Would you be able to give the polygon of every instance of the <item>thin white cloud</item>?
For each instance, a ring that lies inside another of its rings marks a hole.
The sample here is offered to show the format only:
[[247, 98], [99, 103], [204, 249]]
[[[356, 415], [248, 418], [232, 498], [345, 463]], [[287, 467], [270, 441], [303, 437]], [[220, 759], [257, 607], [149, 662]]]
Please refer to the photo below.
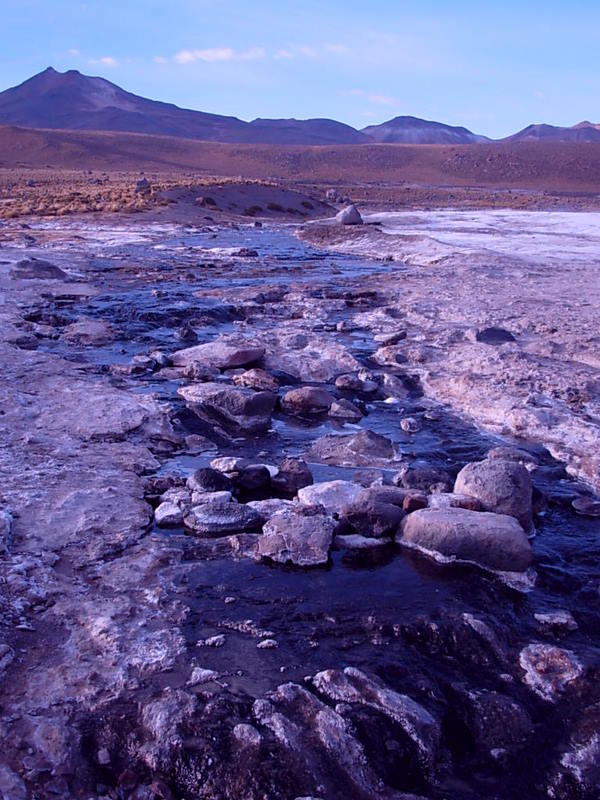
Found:
[[154, 56], [153, 59], [154, 63], [159, 64], [164, 64], [168, 63], [168, 59], [162, 56]]
[[111, 56], [104, 56], [97, 59], [88, 59], [88, 64], [100, 65], [108, 67], [114, 67], [118, 66], [118, 60]]
[[237, 51], [231, 48], [217, 48], [186, 50], [180, 51], [173, 56], [173, 62], [180, 64], [188, 64], [198, 62], [206, 62], [211, 63], [215, 62], [238, 61], [257, 60], [265, 58], [266, 54], [265, 48], [255, 47], [244, 51]]
[[342, 95], [346, 96], [363, 98], [372, 104], [379, 105], [383, 105], [397, 107], [401, 105], [400, 101], [393, 97], [380, 93], [371, 92], [361, 89], [350, 89], [342, 92]]
[[81, 55], [80, 51], [79, 50], [75, 48], [71, 48], [68, 52], [69, 55], [73, 57], [77, 57]]

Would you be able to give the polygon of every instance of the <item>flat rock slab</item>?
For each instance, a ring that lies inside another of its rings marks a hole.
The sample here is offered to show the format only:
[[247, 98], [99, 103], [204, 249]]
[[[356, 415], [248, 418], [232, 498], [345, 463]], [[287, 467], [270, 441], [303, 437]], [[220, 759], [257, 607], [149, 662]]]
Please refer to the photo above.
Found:
[[276, 401], [276, 395], [270, 392], [255, 392], [249, 389], [230, 386], [215, 382], [210, 382], [180, 387], [177, 393], [184, 398], [191, 409], [201, 416], [216, 418], [225, 425], [249, 432], [262, 432], [269, 428]]
[[406, 517], [401, 524], [402, 543], [446, 558], [477, 563], [490, 569], [517, 572], [527, 570], [533, 559], [533, 552], [527, 536], [520, 525], [513, 517], [493, 513], [472, 511], [460, 508], [426, 509], [416, 511]]
[[393, 443], [385, 437], [368, 430], [363, 430], [358, 433], [349, 435], [327, 435], [315, 441], [306, 454], [307, 460], [311, 461], [339, 466], [349, 466], [394, 468], [397, 455]]
[[176, 351], [172, 357], [173, 364], [178, 367], [185, 367], [194, 365], [214, 368], [222, 370], [250, 365], [255, 363], [263, 357], [265, 352], [264, 348], [252, 344], [248, 342], [232, 342], [217, 340]]
[[341, 514], [345, 508], [357, 500], [363, 488], [359, 485], [348, 481], [338, 480], [322, 482], [307, 486], [298, 491], [298, 499], [301, 504], [308, 506], [320, 505], [330, 514]]
[[228, 536], [232, 534], [259, 530], [263, 520], [260, 514], [254, 509], [238, 503], [217, 500], [192, 507], [184, 520], [185, 526], [196, 534], [213, 537]]
[[319, 514], [304, 516], [289, 508], [276, 513], [264, 526], [262, 537], [258, 540], [256, 553], [258, 558], [265, 558], [281, 564], [291, 563], [297, 566], [306, 567], [323, 565], [327, 563], [336, 525], [335, 521], [325, 515]]

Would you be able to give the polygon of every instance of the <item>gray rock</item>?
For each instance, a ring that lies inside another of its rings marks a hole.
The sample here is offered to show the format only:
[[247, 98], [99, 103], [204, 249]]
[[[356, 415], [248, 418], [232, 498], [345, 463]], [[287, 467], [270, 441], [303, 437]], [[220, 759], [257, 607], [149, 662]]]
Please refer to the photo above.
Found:
[[277, 392], [279, 388], [279, 382], [275, 377], [265, 370], [258, 368], [253, 368], [233, 377], [234, 384], [260, 391], [266, 391]]
[[418, 548], [447, 558], [476, 563], [491, 569], [507, 571], [525, 571], [534, 559], [531, 546], [521, 526], [510, 516], [484, 512], [478, 512], [457, 508], [443, 509], [425, 509], [409, 514], [402, 522], [402, 544]]
[[356, 668], [348, 667], [343, 670], [332, 669], [323, 671], [313, 677], [312, 682], [316, 689], [329, 699], [339, 703], [355, 704], [369, 707], [389, 718], [400, 726], [415, 745], [416, 754], [425, 772], [429, 773], [433, 771], [441, 736], [440, 724], [424, 707], [407, 696], [396, 692]]
[[282, 398], [281, 403], [282, 407], [286, 412], [294, 414], [315, 414], [327, 412], [334, 401], [333, 396], [325, 389], [320, 387], [304, 386], [288, 391]]
[[306, 567], [327, 564], [336, 524], [330, 517], [320, 514], [305, 515], [292, 510], [283, 510], [274, 515], [264, 526], [262, 537], [258, 540], [256, 553], [258, 558], [265, 558], [278, 563], [291, 563], [297, 566]]
[[210, 468], [200, 468], [194, 472], [191, 476], [189, 476], [186, 482], [189, 489], [194, 492], [205, 492], [209, 493], [227, 491], [231, 492], [233, 489], [233, 482], [223, 472]]
[[298, 491], [298, 499], [301, 504], [308, 506], [321, 505], [329, 514], [341, 514], [346, 507], [358, 499], [363, 487], [351, 482], [340, 480], [321, 482], [303, 488]]
[[242, 532], [259, 530], [262, 524], [262, 519], [259, 513], [253, 509], [241, 504], [230, 502], [215, 501], [192, 507], [184, 519], [185, 526], [195, 533], [203, 536], [220, 537]]
[[3, 508], [0, 512], [0, 554], [7, 552], [10, 546], [12, 534], [13, 518], [9, 511]]
[[281, 511], [295, 508], [295, 504], [290, 500], [271, 498], [270, 499], [251, 501], [246, 504], [249, 507], [255, 510], [260, 515], [264, 522], [268, 521], [272, 516]]
[[343, 225], [362, 225], [363, 221], [362, 217], [355, 205], [350, 205], [338, 213], [335, 218], [337, 222]]
[[230, 341], [219, 339], [174, 352], [172, 357], [173, 365], [181, 367], [187, 367], [192, 365], [211, 368], [216, 368], [222, 370], [254, 364], [264, 356], [265, 352], [264, 348], [245, 341]]
[[358, 407], [346, 399], [343, 398], [339, 400], [336, 400], [332, 403], [328, 413], [331, 418], [352, 422], [358, 422], [362, 419], [363, 415]]
[[68, 276], [64, 271], [55, 265], [45, 260], [32, 257], [19, 261], [10, 271], [11, 277], [19, 279], [34, 280], [67, 280]]
[[479, 500], [484, 510], [515, 517], [528, 534], [533, 530], [532, 504], [532, 483], [527, 469], [519, 463], [500, 459], [488, 459], [468, 464], [458, 473], [454, 488], [455, 493], [473, 496]]
[[370, 489], [364, 489], [354, 501], [344, 508], [341, 517], [342, 521], [349, 525], [356, 533], [375, 538], [387, 538], [394, 537], [403, 516], [403, 512], [399, 506], [379, 500], [370, 494]]
[[226, 426], [246, 432], [262, 432], [269, 429], [271, 422], [271, 417], [276, 401], [276, 395], [269, 392], [255, 392], [249, 389], [228, 386], [216, 383], [196, 384], [178, 388], [178, 394], [183, 397], [190, 408], [201, 417], [207, 418], [212, 421], [217, 420]]
[[368, 430], [362, 430], [358, 433], [340, 436], [336, 435], [328, 435], [320, 438], [312, 445], [307, 454], [308, 459], [312, 461], [340, 466], [367, 466], [388, 468], [394, 466], [393, 462], [396, 458], [396, 451], [392, 442], [385, 437]]
[[154, 515], [156, 525], [160, 527], [169, 527], [181, 525], [183, 522], [183, 512], [180, 506], [170, 502], [162, 502], [156, 509]]
[[313, 477], [311, 471], [304, 460], [297, 458], [289, 457], [282, 460], [278, 472], [272, 479], [272, 486], [275, 491], [288, 496], [294, 496], [300, 489], [313, 484]]
[[114, 339], [114, 332], [111, 325], [101, 320], [83, 318], [67, 326], [63, 331], [61, 338], [66, 341], [87, 346], [102, 346], [111, 343]]

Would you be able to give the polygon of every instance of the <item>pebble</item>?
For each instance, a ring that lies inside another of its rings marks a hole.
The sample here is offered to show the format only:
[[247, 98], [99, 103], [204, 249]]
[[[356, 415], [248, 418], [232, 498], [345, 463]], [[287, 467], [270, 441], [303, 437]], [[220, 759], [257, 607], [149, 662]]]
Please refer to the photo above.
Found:
[[200, 647], [206, 646], [209, 647], [221, 647], [225, 644], [226, 638], [223, 634], [219, 634], [202, 640], [197, 641], [197, 646]]
[[274, 649], [278, 647], [278, 642], [273, 639], [265, 639], [257, 644], [257, 649]]

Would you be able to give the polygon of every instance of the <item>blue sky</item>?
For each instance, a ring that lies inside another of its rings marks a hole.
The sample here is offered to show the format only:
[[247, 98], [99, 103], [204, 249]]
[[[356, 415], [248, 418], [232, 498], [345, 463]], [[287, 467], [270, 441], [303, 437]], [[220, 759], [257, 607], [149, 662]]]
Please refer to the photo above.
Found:
[[497, 137], [512, 133], [533, 121], [570, 125], [587, 118], [600, 123], [600, 0], [472, 2], [365, 0], [143, 0], [3, 0], [0, 60], [0, 90], [14, 85], [50, 65], [60, 70], [74, 68], [88, 74], [101, 75], [135, 93], [187, 107], [251, 119], [255, 117], [332, 117], [360, 128], [405, 113], [467, 127], [479, 133]]

